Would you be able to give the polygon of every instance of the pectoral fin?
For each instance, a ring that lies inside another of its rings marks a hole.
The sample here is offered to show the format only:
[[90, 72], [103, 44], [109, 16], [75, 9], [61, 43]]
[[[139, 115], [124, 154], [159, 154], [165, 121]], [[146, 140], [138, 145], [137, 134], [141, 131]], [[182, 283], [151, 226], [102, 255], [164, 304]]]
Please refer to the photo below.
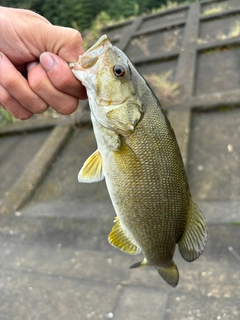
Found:
[[127, 101], [127, 102], [120, 105], [111, 110], [107, 113], [107, 116], [109, 120], [114, 127], [114, 128], [120, 135], [127, 136], [133, 132], [135, 128], [137, 123], [138, 123], [142, 116], [142, 107], [141, 103], [137, 100], [131, 100], [131, 99]]
[[83, 182], [87, 183], [98, 182], [104, 179], [104, 177], [102, 165], [102, 158], [100, 153], [99, 150], [96, 150], [85, 162], [78, 175], [78, 180], [80, 183]]
[[109, 243], [115, 247], [129, 254], [135, 255], [140, 253], [141, 251], [141, 249], [135, 244], [133, 242], [122, 228], [119, 220], [116, 217], [115, 221], [116, 223], [112, 229], [112, 230], [109, 235], [108, 238]]
[[192, 202], [189, 212], [186, 227], [182, 237], [178, 243], [179, 250], [182, 256], [186, 261], [191, 262], [195, 260], [199, 257], [203, 250], [207, 240], [207, 229], [206, 222], [205, 218], [202, 213], [194, 202]]

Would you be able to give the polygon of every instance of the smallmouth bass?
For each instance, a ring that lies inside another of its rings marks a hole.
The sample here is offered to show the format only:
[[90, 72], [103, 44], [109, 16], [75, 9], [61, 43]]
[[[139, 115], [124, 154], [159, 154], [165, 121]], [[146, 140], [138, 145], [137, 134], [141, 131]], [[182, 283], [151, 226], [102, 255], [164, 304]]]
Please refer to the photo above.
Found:
[[124, 53], [112, 44], [107, 36], [102, 36], [97, 42], [80, 57], [77, 63], [71, 65], [73, 73], [82, 83], [86, 87], [91, 111], [91, 118], [98, 148], [85, 162], [78, 176], [79, 182], [96, 182], [105, 178], [108, 191], [117, 215], [114, 226], [108, 237], [110, 244], [129, 254], [136, 254], [143, 253], [144, 260], [129, 267], [134, 268], [141, 266], [154, 266], [166, 282], [174, 287], [178, 284], [179, 275], [178, 269], [173, 260], [176, 244], [183, 258], [190, 262], [198, 258], [202, 252], [207, 240], [207, 230], [205, 218], [192, 198], [189, 189], [186, 174], [177, 142], [174, 133], [162, 107], [143, 77], [138, 72]]

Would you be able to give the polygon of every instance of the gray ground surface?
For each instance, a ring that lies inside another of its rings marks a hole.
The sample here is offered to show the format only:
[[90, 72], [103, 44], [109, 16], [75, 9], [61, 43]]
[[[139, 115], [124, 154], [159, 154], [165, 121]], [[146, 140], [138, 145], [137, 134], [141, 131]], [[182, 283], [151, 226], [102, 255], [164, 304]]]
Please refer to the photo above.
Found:
[[[240, 297], [239, 293], [240, 279], [240, 221], [238, 201], [230, 201], [232, 198], [204, 199], [197, 195], [199, 183], [195, 183], [196, 197], [207, 218], [209, 227], [209, 240], [203, 255], [196, 261], [190, 264], [184, 261], [176, 251], [175, 260], [180, 270], [180, 283], [174, 290], [164, 282], [153, 268], [128, 269], [130, 265], [142, 259], [137, 256], [129, 256], [108, 245], [107, 237], [112, 227], [115, 214], [109, 199], [104, 182], [96, 184], [78, 184], [76, 176], [83, 162], [95, 149], [95, 141], [90, 127], [79, 130], [75, 130], [32, 197], [18, 212], [1, 217], [0, 236], [0, 319], [13, 320], [58, 319], [115, 319], [119, 320], [150, 319], [162, 320], [189, 319], [240, 319]], [[205, 159], [199, 155], [198, 160]], [[201, 119], [197, 124], [201, 126]]]

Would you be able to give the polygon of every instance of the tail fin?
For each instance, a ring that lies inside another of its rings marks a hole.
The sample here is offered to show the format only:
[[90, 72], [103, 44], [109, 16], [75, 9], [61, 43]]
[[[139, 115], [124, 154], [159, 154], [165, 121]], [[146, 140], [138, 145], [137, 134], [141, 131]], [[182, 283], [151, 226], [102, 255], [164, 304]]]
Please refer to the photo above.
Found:
[[173, 287], [176, 287], [178, 283], [179, 278], [179, 274], [178, 269], [175, 263], [173, 261], [173, 264], [169, 267], [165, 268], [161, 267], [156, 267], [157, 270], [159, 274], [167, 283]]
[[190, 262], [195, 260], [199, 257], [203, 250], [207, 240], [207, 230], [206, 221], [204, 216], [196, 204], [192, 201], [191, 207], [190, 208], [186, 227], [184, 233], [182, 237], [178, 243], [179, 250], [182, 256], [186, 261]]
[[[179, 274], [178, 269], [175, 263], [173, 261], [171, 266], [166, 268], [162, 267], [155, 266], [159, 274], [167, 283], [173, 287], [176, 287], [178, 283], [179, 278]], [[142, 262], [138, 262], [129, 267], [132, 268], [130, 269], [135, 268], [148, 265], [147, 260], [145, 257], [144, 260]]]

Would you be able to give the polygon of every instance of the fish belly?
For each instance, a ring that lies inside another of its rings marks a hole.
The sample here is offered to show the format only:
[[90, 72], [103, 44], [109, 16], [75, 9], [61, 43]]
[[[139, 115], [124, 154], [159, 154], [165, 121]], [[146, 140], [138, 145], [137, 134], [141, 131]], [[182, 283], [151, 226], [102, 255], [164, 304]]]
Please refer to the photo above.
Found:
[[171, 263], [176, 244], [180, 240], [185, 228], [189, 203], [189, 192], [184, 169], [181, 157], [176, 140], [171, 128], [164, 115], [158, 110], [153, 110], [146, 115], [137, 126], [133, 134], [126, 138], [122, 138], [121, 148], [117, 151], [109, 152], [103, 161], [107, 187], [114, 207], [120, 222], [123, 228], [128, 234], [131, 239], [139, 246], [150, 265], [157, 265], [166, 266]]

